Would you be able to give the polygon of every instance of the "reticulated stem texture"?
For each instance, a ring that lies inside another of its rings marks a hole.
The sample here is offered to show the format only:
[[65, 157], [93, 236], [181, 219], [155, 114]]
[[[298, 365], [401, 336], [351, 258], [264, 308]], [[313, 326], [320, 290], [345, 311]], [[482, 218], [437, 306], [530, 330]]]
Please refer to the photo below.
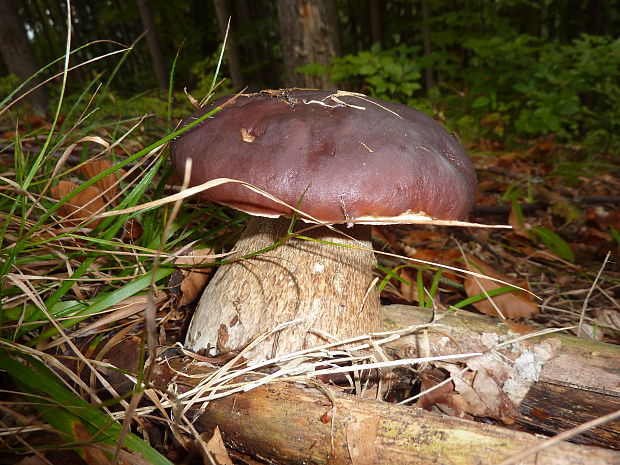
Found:
[[[379, 330], [381, 321], [378, 292], [373, 285], [373, 271], [375, 260], [370, 240], [370, 226], [356, 226], [341, 230], [354, 239], [322, 226], [303, 234], [318, 240], [369, 249], [362, 250], [294, 238], [275, 248], [252, 258], [235, 261], [220, 267], [208, 285], [197, 307], [188, 331], [186, 345], [193, 350], [208, 349], [210, 355], [243, 348], [258, 336], [275, 328], [282, 323], [300, 319], [294, 324], [273, 334], [245, 355], [254, 363], [331, 341], [328, 335], [341, 339]], [[235, 247], [235, 257], [241, 257], [269, 246], [287, 234], [290, 220], [253, 217]], [[299, 228], [309, 226], [302, 223]]]

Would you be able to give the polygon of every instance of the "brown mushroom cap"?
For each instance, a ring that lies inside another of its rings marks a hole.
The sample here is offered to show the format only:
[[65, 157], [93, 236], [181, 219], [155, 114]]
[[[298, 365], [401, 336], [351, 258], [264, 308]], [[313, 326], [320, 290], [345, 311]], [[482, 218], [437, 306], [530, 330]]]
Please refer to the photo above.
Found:
[[[192, 158], [191, 187], [216, 178], [231, 178], [247, 182], [268, 192], [291, 206], [297, 206], [302, 199], [300, 210], [321, 221], [334, 222], [364, 217], [397, 217], [404, 214], [425, 214], [434, 218], [451, 220], [462, 219], [473, 205], [476, 187], [476, 176], [470, 159], [457, 140], [430, 117], [419, 111], [403, 105], [346, 92], [284, 90], [242, 95], [214, 115], [174, 140], [172, 146], [172, 159], [177, 173], [182, 177], [186, 158]], [[272, 216], [289, 215], [291, 210], [239, 184], [229, 183], [202, 192], [204, 198], [256, 215]], [[194, 113], [190, 118], [197, 118], [225, 103], [230, 97], [218, 100]]]

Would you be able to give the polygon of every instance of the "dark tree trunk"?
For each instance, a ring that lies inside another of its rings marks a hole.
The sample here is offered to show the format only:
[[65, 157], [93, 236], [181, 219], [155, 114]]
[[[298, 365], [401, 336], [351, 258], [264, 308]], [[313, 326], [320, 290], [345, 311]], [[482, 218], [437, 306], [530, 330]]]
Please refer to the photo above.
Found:
[[329, 65], [332, 57], [339, 54], [339, 41], [337, 31], [337, 18], [333, 2], [326, 0], [277, 0], [285, 71], [285, 83], [287, 87], [301, 87], [334, 90], [335, 86], [326, 75], [308, 76], [295, 71], [298, 67], [313, 63]]
[[[262, 63], [263, 63], [264, 58], [256, 39], [255, 41], [253, 36], [250, 40], [246, 40], [241, 44], [242, 48], [247, 48], [252, 62], [254, 66], [251, 76], [251, 82], [245, 82], [246, 85], [253, 89], [264, 89], [266, 81]], [[246, 0], [238, 0], [235, 4], [237, 12], [239, 16], [239, 22], [240, 28], [249, 28], [252, 22], [252, 16]]]
[[[423, 41], [423, 45], [424, 55], [427, 56], [431, 53], [430, 26], [429, 19], [429, 9], [428, 0], [422, 0], [421, 7], [422, 17], [423, 21], [422, 25]], [[424, 72], [425, 84], [427, 92], [434, 86], [433, 71], [432, 67], [426, 67]]]
[[[29, 2], [23, 2], [24, 13], [24, 17], [29, 18], [30, 24], [34, 31], [35, 36], [41, 34], [45, 37], [46, 45], [49, 50], [56, 50], [56, 46], [58, 34], [57, 30], [54, 27], [53, 18], [44, 14], [45, 6], [33, 5]], [[48, 61], [52, 60], [47, 60], [48, 56], [42, 56], [43, 60]]]
[[155, 27], [150, 7], [147, 0], [137, 0], [138, 5], [143, 26], [147, 33], [146, 37], [155, 72], [158, 85], [161, 89], [167, 89], [168, 85], [167, 73], [158, 39], [157, 38]]
[[587, 13], [586, 18], [586, 24], [585, 31], [589, 34], [593, 35], [597, 35], [601, 34], [601, 27], [602, 23], [601, 19], [601, 13], [604, 8], [604, 1], [598, 0], [589, 0], [586, 9]]
[[[12, 0], [0, 0], [0, 49], [3, 60], [9, 72], [16, 75], [22, 80], [26, 79], [36, 72], [38, 68], [27, 37], [25, 29], [18, 15], [18, 4]], [[28, 100], [35, 112], [42, 115], [46, 115], [47, 99], [47, 94], [42, 87], [30, 93]], [[23, 90], [25, 92], [33, 87], [34, 83]]]
[[[229, 30], [226, 45], [227, 50], [228, 66], [233, 85], [236, 89], [240, 89], [244, 86], [244, 81], [241, 68], [238, 51], [237, 47], [233, 39], [231, 30]], [[225, 0], [214, 0], [214, 4], [216, 12], [218, 23], [222, 38], [224, 39], [231, 14], [228, 8], [228, 2]]]
[[379, 0], [370, 0], [369, 2], [370, 12], [369, 12], [371, 28], [371, 34], [372, 44], [377, 43], [381, 44], [382, 40], [381, 21], [381, 11], [379, 3]]

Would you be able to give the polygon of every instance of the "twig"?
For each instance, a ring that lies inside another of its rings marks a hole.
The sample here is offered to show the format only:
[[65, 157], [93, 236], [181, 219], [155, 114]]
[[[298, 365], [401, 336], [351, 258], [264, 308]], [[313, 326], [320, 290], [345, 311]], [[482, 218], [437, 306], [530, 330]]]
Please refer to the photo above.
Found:
[[616, 411], [582, 424], [558, 434], [534, 447], [530, 448], [499, 463], [498, 465], [510, 465], [521, 462], [525, 458], [532, 454], [537, 453], [558, 443], [580, 434], [590, 429], [620, 418], [620, 410]]
[[585, 299], [583, 304], [579, 322], [577, 333], [577, 337], [581, 336], [583, 322], [588, 303], [590, 298], [593, 291], [596, 287], [598, 281], [610, 257], [611, 252], [608, 252], [588, 292]]

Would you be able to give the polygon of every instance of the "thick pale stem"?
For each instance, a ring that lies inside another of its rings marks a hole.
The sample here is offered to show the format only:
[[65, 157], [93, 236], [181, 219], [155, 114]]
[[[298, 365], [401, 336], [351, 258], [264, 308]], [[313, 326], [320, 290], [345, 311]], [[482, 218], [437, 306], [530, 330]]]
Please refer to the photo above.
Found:
[[[275, 333], [248, 353], [248, 357], [255, 362], [328, 342], [330, 336], [340, 339], [379, 330], [381, 321], [379, 296], [373, 282], [374, 253], [368, 251], [294, 238], [275, 248], [258, 256], [221, 266], [207, 287], [198, 305], [189, 328], [186, 344], [192, 350], [208, 349], [211, 354], [243, 348], [258, 336], [287, 321], [300, 320], [290, 326]], [[286, 235], [289, 221], [285, 219], [269, 219], [256, 217], [251, 219], [243, 235], [235, 247], [237, 258], [269, 246]], [[353, 239], [323, 227], [303, 234], [318, 240], [371, 249], [369, 226], [356, 226], [342, 231]]]

